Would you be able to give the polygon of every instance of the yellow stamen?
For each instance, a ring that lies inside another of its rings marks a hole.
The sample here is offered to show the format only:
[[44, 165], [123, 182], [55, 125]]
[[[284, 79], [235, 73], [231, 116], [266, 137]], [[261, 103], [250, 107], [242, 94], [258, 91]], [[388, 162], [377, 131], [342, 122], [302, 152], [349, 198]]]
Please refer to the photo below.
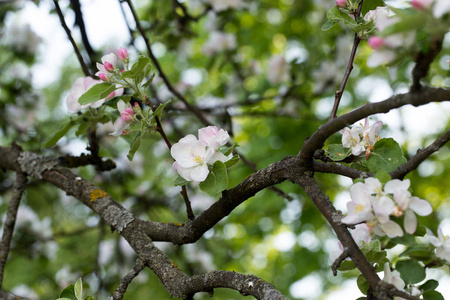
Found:
[[364, 206], [360, 204], [358, 204], [355, 206], [355, 210], [359, 212], [363, 211], [364, 210]]
[[196, 163], [202, 163], [202, 159], [199, 155], [195, 155], [194, 160]]

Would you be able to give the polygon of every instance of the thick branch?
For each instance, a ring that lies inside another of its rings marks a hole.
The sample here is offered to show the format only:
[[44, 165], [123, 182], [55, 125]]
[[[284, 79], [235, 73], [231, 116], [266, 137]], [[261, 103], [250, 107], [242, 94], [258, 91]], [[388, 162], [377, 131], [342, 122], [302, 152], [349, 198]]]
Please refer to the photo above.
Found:
[[318, 149], [322, 148], [325, 140], [333, 134], [345, 127], [371, 115], [382, 113], [386, 113], [393, 109], [409, 104], [414, 106], [418, 106], [433, 102], [441, 102], [450, 100], [450, 90], [440, 88], [424, 87], [417, 91], [395, 95], [383, 101], [375, 103], [370, 103], [332, 120], [320, 127], [304, 144], [299, 154], [301, 164], [310, 168], [312, 168], [314, 152]]
[[16, 174], [16, 179], [12, 191], [12, 195], [3, 228], [3, 232], [2, 239], [0, 243], [0, 290], [3, 282], [4, 270], [10, 248], [11, 241], [14, 230], [18, 210], [21, 198], [25, 189], [27, 178], [23, 173], [20, 172]]

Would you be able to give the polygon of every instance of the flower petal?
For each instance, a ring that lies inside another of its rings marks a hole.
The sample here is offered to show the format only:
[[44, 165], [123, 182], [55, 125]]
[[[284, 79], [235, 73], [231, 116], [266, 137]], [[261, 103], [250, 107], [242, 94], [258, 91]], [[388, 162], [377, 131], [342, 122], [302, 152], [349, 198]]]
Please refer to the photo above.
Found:
[[417, 220], [416, 216], [413, 211], [408, 209], [405, 213], [404, 222], [404, 227], [406, 232], [410, 234], [412, 234], [416, 231], [417, 225]]
[[411, 200], [409, 207], [409, 208], [417, 214], [421, 216], [426, 216], [432, 213], [432, 208], [429, 202], [425, 200], [421, 199], [417, 197], [412, 197]]
[[209, 170], [206, 164], [202, 164], [204, 165], [197, 166], [193, 168], [192, 167], [191, 173], [190, 175], [193, 181], [202, 182], [206, 179], [209, 173]]
[[403, 235], [403, 231], [400, 226], [396, 223], [392, 221], [390, 221], [388, 222], [383, 224], [379, 224], [380, 228], [385, 232], [387, 236], [391, 238], [404, 236]]

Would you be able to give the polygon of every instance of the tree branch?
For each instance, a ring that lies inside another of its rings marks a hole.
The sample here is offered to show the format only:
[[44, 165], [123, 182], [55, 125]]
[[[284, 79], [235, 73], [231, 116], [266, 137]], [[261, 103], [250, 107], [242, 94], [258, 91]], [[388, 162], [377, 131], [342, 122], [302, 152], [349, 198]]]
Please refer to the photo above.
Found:
[[55, 7], [57, 13], [60, 20], [61, 24], [65, 31], [68, 37], [68, 38], [72, 45], [79, 61], [85, 76], [92, 76], [89, 71], [78, 48], [71, 34], [71, 32], [66, 23], [65, 24], [64, 16], [59, 5], [58, 0], [53, 0]]
[[12, 194], [9, 206], [3, 228], [3, 232], [2, 239], [0, 243], [0, 290], [3, 282], [4, 270], [8, 256], [8, 255], [16, 221], [19, 205], [26, 186], [27, 178], [24, 173], [18, 172], [16, 175], [16, 179], [13, 187]]
[[137, 258], [136, 264], [131, 271], [126, 274], [121, 280], [119, 285], [110, 297], [108, 297], [108, 300], [121, 300], [123, 297], [125, 293], [128, 286], [136, 276], [138, 276], [141, 271], [145, 268], [145, 264], [142, 260], [138, 259]]
[[418, 149], [416, 154], [404, 164], [396, 168], [394, 171], [390, 172], [391, 177], [394, 179], [403, 179], [405, 175], [418, 167], [418, 165], [434, 153], [436, 152], [450, 140], [450, 130], [448, 130], [430, 145], [423, 149]]

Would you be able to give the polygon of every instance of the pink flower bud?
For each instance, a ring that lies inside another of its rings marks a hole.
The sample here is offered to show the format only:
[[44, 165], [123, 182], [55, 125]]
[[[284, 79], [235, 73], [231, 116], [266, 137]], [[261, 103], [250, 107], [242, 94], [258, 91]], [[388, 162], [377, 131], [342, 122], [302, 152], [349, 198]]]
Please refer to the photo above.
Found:
[[105, 66], [106, 71], [110, 72], [114, 70], [114, 65], [109, 62], [105, 61], [104, 64], [104, 68]]
[[124, 48], [120, 48], [117, 50], [117, 54], [119, 58], [123, 61], [127, 60], [129, 56], [128, 55], [127, 50]]
[[125, 70], [126, 69], [121, 69], [120, 73], [123, 73]]
[[419, 10], [423, 10], [427, 8], [432, 4], [433, 0], [412, 0], [411, 4], [415, 9]]
[[132, 122], [132, 121], [134, 117], [134, 113], [132, 109], [130, 108], [125, 109], [122, 113], [121, 116], [121, 117], [124, 121], [128, 123]]
[[340, 7], [341, 8], [345, 8], [347, 5], [347, 0], [336, 0], [336, 5]]
[[138, 102], [135, 102], [133, 106], [133, 110], [136, 114], [140, 114], [141, 110], [140, 106]]
[[368, 39], [368, 42], [372, 49], [377, 50], [378, 50], [384, 45], [384, 41], [383, 38], [377, 36], [373, 36]]
[[112, 92], [107, 96], [108, 99], [112, 99], [115, 95], [116, 93], [114, 92], [116, 91]]
[[98, 76], [102, 81], [108, 81], [108, 79], [106, 75], [107, 74], [101, 73], [99, 73]]

